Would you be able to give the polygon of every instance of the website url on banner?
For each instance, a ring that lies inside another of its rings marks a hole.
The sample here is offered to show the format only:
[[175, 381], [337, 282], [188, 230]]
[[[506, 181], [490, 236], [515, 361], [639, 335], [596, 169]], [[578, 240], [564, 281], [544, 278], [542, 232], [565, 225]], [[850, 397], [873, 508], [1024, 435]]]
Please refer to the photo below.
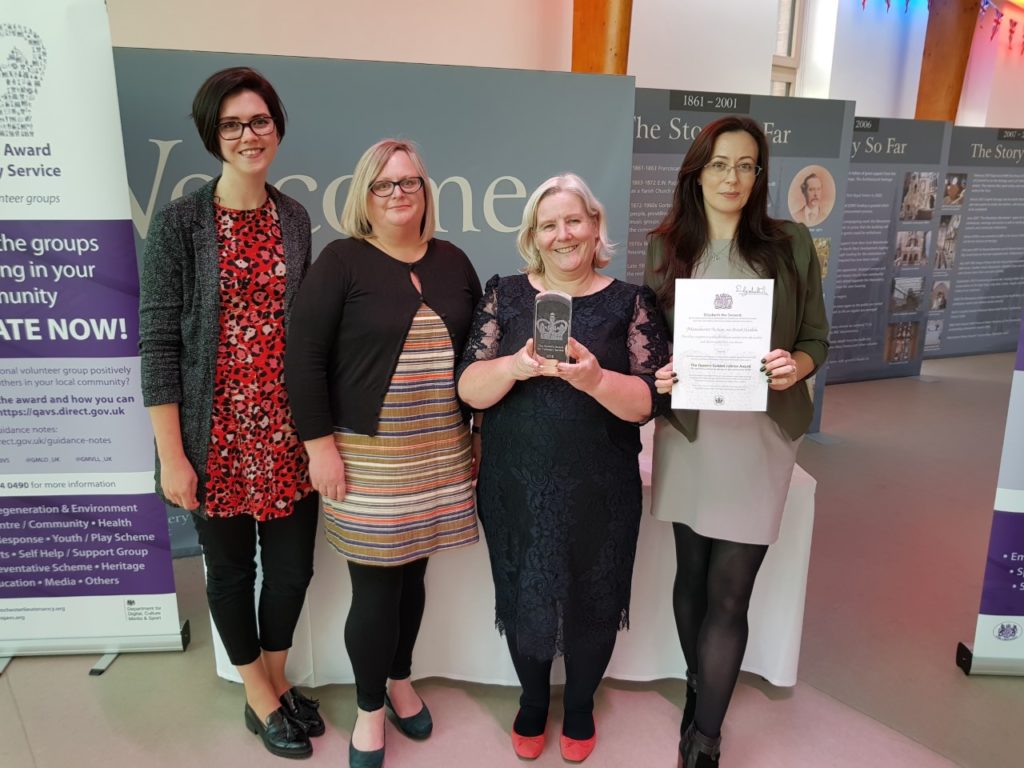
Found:
[[108, 445], [112, 442], [111, 438], [105, 437], [71, 437], [49, 438], [38, 437], [28, 438], [4, 438], [0, 437], [0, 446], [9, 446], [18, 447], [35, 445], [51, 447], [58, 445], [76, 445], [97, 444]]
[[14, 417], [27, 416], [37, 417], [44, 416], [88, 416], [92, 417], [125, 415], [126, 410], [122, 407], [112, 409], [96, 408], [76, 408], [62, 407], [58, 409], [45, 409], [24, 407], [26, 408], [0, 408], [0, 416]]

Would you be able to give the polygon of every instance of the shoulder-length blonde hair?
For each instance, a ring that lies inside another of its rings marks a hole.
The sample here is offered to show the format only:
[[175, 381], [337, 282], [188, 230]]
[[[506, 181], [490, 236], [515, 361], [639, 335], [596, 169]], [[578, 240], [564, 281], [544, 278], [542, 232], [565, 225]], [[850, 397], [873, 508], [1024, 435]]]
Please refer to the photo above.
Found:
[[517, 237], [517, 249], [527, 265], [522, 271], [532, 274], [542, 274], [544, 270], [543, 262], [535, 241], [538, 211], [541, 201], [548, 196], [561, 192], [569, 192], [579, 197], [583, 204], [585, 210], [598, 227], [598, 239], [593, 262], [595, 268], [603, 268], [609, 264], [614, 252], [614, 245], [608, 240], [606, 217], [604, 207], [597, 199], [582, 178], [573, 173], [563, 173], [545, 181], [532, 193], [525, 206], [521, 225]]
[[423, 181], [424, 212], [420, 227], [421, 242], [427, 242], [434, 236], [436, 226], [433, 195], [428, 174], [422, 159], [414, 142], [395, 139], [382, 139], [367, 149], [357, 163], [342, 212], [341, 227], [351, 238], [366, 239], [374, 235], [367, 213], [367, 198], [370, 186], [396, 152], [405, 152]]

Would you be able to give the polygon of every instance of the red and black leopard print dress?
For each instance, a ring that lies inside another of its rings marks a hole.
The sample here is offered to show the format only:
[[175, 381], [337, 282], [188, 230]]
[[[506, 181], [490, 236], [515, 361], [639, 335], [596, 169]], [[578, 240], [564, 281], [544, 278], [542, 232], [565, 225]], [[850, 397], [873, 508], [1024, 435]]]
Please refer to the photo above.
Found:
[[216, 364], [210, 445], [207, 463], [207, 515], [223, 517], [248, 514], [261, 521], [291, 515], [294, 503], [311, 492], [306, 455], [296, 433], [284, 386], [283, 363], [285, 345], [284, 306], [286, 263], [277, 209], [270, 197], [260, 209], [241, 211], [215, 205], [220, 273], [220, 332]]

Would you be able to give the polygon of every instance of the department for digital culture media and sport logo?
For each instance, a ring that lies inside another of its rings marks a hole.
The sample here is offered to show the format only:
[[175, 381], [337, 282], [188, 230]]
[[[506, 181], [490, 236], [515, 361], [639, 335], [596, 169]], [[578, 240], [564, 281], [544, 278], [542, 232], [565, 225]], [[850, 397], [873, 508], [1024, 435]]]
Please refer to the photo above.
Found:
[[1024, 631], [1021, 625], [1015, 622], [1000, 622], [993, 628], [993, 634], [996, 639], [1003, 641], [1014, 641], [1020, 639]]
[[[32, 104], [42, 84], [47, 62], [46, 49], [39, 35], [28, 26], [3, 22], [0, 26], [0, 43], [9, 48], [5, 55], [0, 47], [0, 85], [3, 89], [0, 99], [0, 135], [10, 137], [34, 137], [32, 113]], [[28, 48], [28, 55], [23, 49], [23, 45]]]

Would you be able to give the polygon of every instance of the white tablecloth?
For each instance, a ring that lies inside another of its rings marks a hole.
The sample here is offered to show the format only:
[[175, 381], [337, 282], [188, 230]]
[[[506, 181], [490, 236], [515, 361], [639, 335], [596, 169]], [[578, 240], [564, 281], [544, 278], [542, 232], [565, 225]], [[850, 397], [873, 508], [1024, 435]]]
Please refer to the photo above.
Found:
[[[442, 677], [484, 683], [519, 685], [504, 640], [494, 628], [494, 596], [485, 542], [432, 558], [427, 570], [427, 606], [413, 661], [413, 677]], [[756, 581], [749, 614], [750, 634], [742, 669], [758, 674], [778, 687], [796, 685], [814, 510], [815, 480], [797, 465], [793, 473], [779, 539], [770, 549]], [[624, 681], [684, 677], [686, 671], [672, 615], [671, 592], [675, 569], [674, 546], [669, 524], [654, 520], [649, 513], [649, 482], [645, 475], [645, 499], [633, 581], [630, 631], [620, 632], [607, 675]], [[315, 556], [315, 574], [297, 627], [288, 664], [289, 679], [305, 687], [354, 682], [352, 671], [344, 646], [343, 629], [350, 602], [349, 576], [345, 562], [325, 541], [321, 530]], [[216, 670], [223, 678], [240, 681], [215, 631]], [[555, 668], [556, 682], [563, 682], [559, 661]]]

